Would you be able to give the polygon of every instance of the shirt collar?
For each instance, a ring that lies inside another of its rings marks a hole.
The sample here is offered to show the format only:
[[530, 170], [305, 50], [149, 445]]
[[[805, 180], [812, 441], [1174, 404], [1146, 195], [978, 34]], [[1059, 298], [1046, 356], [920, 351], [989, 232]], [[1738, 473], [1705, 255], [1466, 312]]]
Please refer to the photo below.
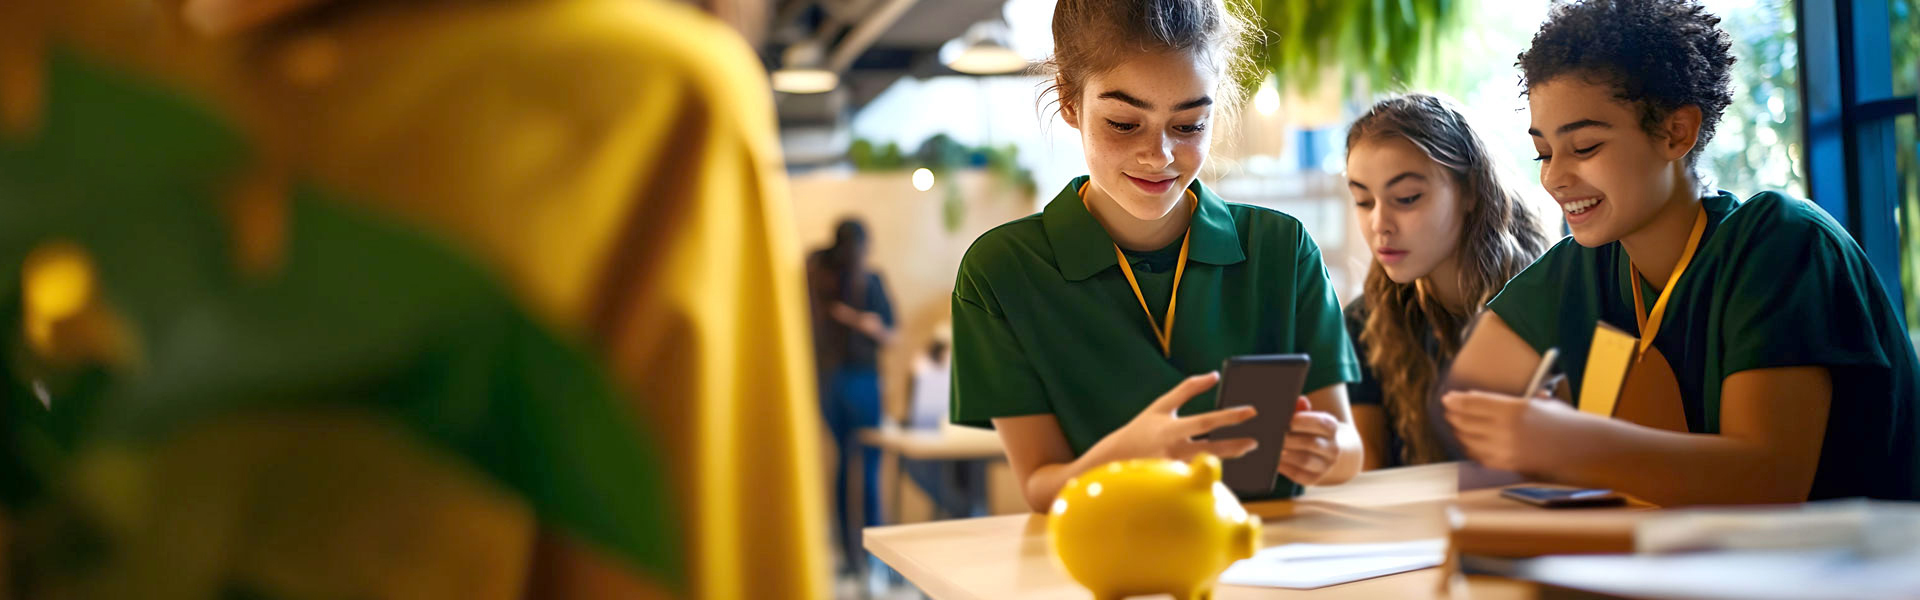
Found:
[[[1059, 270], [1069, 280], [1083, 280], [1118, 264], [1113, 251], [1114, 241], [1088, 211], [1077, 191], [1091, 178], [1083, 175], [1072, 180], [1045, 207], [1042, 217], [1045, 232], [1052, 246]], [[1232, 214], [1225, 202], [1196, 179], [1188, 187], [1199, 203], [1190, 224], [1191, 234], [1188, 256], [1192, 261], [1223, 266], [1238, 263], [1246, 259]]]

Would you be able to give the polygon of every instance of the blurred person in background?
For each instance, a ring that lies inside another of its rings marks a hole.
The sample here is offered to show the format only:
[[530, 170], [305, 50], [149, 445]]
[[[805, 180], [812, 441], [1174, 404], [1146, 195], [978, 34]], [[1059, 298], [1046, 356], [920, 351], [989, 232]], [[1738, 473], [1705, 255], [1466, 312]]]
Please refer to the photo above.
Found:
[[[902, 468], [932, 501], [936, 518], [964, 518], [984, 515], [987, 511], [987, 460], [915, 460], [902, 457]], [[947, 419], [950, 409], [951, 377], [951, 324], [943, 323], [935, 328], [934, 339], [913, 360], [909, 390], [907, 429], [945, 433], [954, 426]]]
[[951, 426], [947, 416], [950, 409], [952, 332], [950, 323], [943, 322], [935, 326], [932, 339], [923, 352], [916, 354], [912, 362], [907, 427], [914, 429], [942, 429]]
[[39, 0], [0, 7], [0, 114], [8, 128], [0, 153], [7, 301], [29, 344], [12, 346], [7, 401], [6, 540], [26, 588], [102, 596], [619, 597], [816, 597], [827, 591], [812, 377], [806, 367], [804, 295], [764, 73], [738, 35], [688, 8], [643, 0], [499, 1], [174, 0], [154, 2]]
[[[812, 298], [815, 345], [821, 381], [820, 409], [837, 449], [834, 490], [837, 537], [842, 554], [841, 572], [853, 572], [865, 554], [859, 529], [880, 523], [878, 449], [861, 444], [855, 436], [859, 430], [882, 425], [881, 393], [878, 365], [879, 353], [894, 335], [894, 314], [882, 277], [866, 266], [870, 246], [867, 229], [860, 220], [848, 218], [837, 223], [833, 245], [809, 255], [807, 267]], [[863, 524], [850, 522], [849, 477], [860, 477]], [[860, 473], [849, 474], [857, 457]]]

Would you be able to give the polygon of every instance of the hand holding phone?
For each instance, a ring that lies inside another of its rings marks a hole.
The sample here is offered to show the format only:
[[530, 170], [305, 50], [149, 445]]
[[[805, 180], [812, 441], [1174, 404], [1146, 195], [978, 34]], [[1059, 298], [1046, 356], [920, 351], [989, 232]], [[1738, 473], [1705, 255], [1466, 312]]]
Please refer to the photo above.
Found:
[[1311, 361], [1306, 354], [1240, 356], [1227, 359], [1223, 366], [1217, 406], [1221, 409], [1252, 405], [1257, 411], [1256, 417], [1215, 430], [1209, 437], [1213, 439], [1253, 438], [1259, 445], [1241, 457], [1223, 461], [1223, 480], [1232, 491], [1243, 497], [1270, 494], [1274, 488], [1282, 452]]
[[1220, 378], [1219, 373], [1207, 373], [1189, 377], [1163, 394], [1125, 425], [1102, 438], [1088, 453], [1112, 461], [1140, 458], [1170, 458], [1184, 461], [1201, 452], [1209, 453], [1226, 460], [1244, 455], [1255, 446], [1255, 440], [1230, 436], [1208, 435], [1226, 426], [1245, 421], [1256, 416], [1254, 408], [1246, 407], [1182, 416], [1176, 412], [1194, 397], [1212, 389]]

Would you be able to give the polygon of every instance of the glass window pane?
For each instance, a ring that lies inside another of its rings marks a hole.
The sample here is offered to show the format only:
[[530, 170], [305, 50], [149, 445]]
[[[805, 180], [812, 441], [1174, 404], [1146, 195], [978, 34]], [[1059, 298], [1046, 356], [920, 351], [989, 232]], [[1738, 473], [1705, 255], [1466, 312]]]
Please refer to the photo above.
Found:
[[1778, 191], [1800, 198], [1807, 198], [1801, 120], [1795, 14], [1790, 0], [1708, 0], [1705, 5], [1723, 18], [1721, 26], [1728, 32], [1737, 61], [1733, 68], [1734, 101], [1724, 113], [1715, 138], [1703, 152], [1700, 168], [1715, 186], [1743, 197], [1762, 191]]
[[1897, 211], [1900, 229], [1901, 279], [1904, 290], [1906, 314], [1910, 334], [1916, 345], [1920, 347], [1920, 164], [1916, 161], [1920, 151], [1915, 115], [1909, 114], [1896, 118], [1898, 144], [1897, 161], [1900, 174], [1901, 197]]
[[1920, 0], [1891, 0], [1889, 1], [1893, 73], [1893, 95], [1898, 96], [1910, 96], [1920, 92]]
[[[1920, 130], [1916, 129], [1916, 117], [1910, 114], [1897, 119], [1896, 130], [1898, 141], [1897, 161], [1900, 172], [1901, 196], [1898, 207], [1901, 255], [1901, 274], [1909, 328], [1916, 345], [1920, 345], [1920, 164], [1917, 160], [1920, 150]], [[1920, 93], [1920, 0], [1889, 0], [1889, 23], [1893, 70], [1893, 92], [1895, 96], [1912, 96]]]

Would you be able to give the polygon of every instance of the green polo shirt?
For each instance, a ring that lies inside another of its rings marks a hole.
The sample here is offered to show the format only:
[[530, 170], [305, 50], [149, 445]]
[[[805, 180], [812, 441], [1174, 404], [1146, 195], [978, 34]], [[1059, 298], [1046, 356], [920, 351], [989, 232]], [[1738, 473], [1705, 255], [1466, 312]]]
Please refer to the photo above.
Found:
[[[1743, 202], [1725, 192], [1703, 199], [1709, 223], [1693, 261], [1678, 280], [1654, 343], [1673, 367], [1691, 432], [1720, 433], [1721, 386], [1728, 375], [1751, 369], [1819, 365], [1830, 369], [1833, 393], [1822, 451], [1809, 499], [1857, 496], [1897, 499], [1920, 498], [1920, 440], [1920, 413], [1916, 413], [1916, 358], [1904, 324], [1858, 245], [1833, 219], [1811, 203], [1767, 191]], [[1536, 350], [1558, 347], [1562, 372], [1583, 373], [1595, 324], [1602, 320], [1630, 334], [1638, 330], [1630, 286], [1629, 258], [1618, 242], [1587, 249], [1568, 237], [1510, 282], [1488, 306]], [[1643, 301], [1650, 307], [1657, 299], [1656, 285], [1643, 288]], [[1571, 383], [1576, 399], [1582, 387], [1577, 378]]]
[[[1115, 257], [1113, 240], [1087, 210], [1077, 193], [1087, 176], [1069, 182], [1042, 212], [989, 230], [972, 245], [961, 263], [953, 296], [953, 349], [952, 420], [957, 424], [991, 428], [991, 418], [1052, 413], [1076, 456], [1139, 414], [1148, 404], [1186, 377], [1218, 369], [1227, 357], [1246, 354], [1303, 353], [1312, 356], [1307, 392], [1358, 379], [1358, 367], [1318, 248], [1296, 218], [1268, 209], [1225, 202], [1196, 180], [1189, 188], [1200, 201], [1192, 219], [1189, 259], [1180, 287], [1171, 357], [1165, 356]], [[1163, 319], [1181, 244], [1155, 251], [1127, 254], [1155, 320]], [[1211, 410], [1216, 402], [1211, 390], [1182, 407], [1182, 415]], [[1281, 496], [1298, 491], [1290, 482], [1276, 489]]]

